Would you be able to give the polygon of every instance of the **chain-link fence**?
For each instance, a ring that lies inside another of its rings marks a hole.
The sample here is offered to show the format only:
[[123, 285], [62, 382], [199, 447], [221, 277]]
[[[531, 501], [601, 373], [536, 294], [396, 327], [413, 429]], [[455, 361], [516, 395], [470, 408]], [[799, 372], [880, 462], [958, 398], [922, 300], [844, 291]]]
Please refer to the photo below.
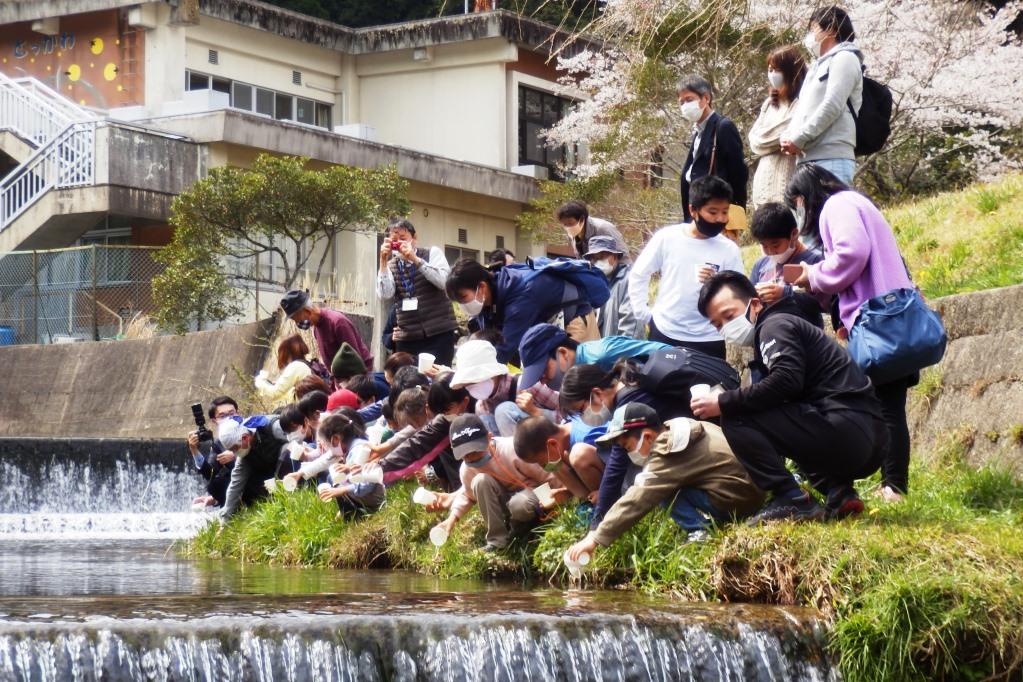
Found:
[[148, 316], [153, 313], [152, 280], [165, 267], [152, 259], [157, 248], [147, 247], [92, 245], [62, 249], [0, 253], [0, 345], [31, 343], [63, 343], [84, 340], [98, 340], [151, 335], [155, 329]]

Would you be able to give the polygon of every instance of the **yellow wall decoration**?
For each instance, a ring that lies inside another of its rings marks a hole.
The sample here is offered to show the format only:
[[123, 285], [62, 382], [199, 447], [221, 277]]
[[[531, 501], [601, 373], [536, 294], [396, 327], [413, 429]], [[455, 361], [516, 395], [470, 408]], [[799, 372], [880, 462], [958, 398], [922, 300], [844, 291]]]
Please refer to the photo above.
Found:
[[71, 81], [78, 81], [81, 77], [81, 67], [76, 64], [72, 64], [67, 68], [66, 74]]
[[118, 71], [118, 67], [113, 63], [109, 63], [104, 67], [103, 74], [105, 80], [110, 81], [114, 80], [117, 76]]
[[102, 38], [93, 38], [90, 42], [90, 50], [94, 55], [98, 55], [102, 53], [104, 48], [104, 42]]

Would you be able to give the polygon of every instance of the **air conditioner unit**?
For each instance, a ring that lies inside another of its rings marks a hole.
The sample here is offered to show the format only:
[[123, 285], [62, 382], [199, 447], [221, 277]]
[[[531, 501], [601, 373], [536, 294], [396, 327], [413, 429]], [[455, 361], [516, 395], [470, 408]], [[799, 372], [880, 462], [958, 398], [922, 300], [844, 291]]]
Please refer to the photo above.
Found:
[[334, 133], [351, 137], [368, 141], [377, 141], [376, 129], [372, 126], [360, 123], [352, 123], [350, 124], [340, 125], [333, 128]]
[[512, 172], [518, 174], [523, 175], [537, 179], [547, 179], [549, 174], [548, 167], [536, 165], [520, 165], [512, 167]]

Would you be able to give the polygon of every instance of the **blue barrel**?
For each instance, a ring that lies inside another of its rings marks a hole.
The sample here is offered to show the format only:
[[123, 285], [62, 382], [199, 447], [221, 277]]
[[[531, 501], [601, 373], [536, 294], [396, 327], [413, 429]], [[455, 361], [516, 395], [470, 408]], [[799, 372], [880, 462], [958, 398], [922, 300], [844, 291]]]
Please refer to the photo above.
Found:
[[9, 326], [0, 326], [0, 346], [13, 345], [16, 343], [16, 339], [15, 330]]

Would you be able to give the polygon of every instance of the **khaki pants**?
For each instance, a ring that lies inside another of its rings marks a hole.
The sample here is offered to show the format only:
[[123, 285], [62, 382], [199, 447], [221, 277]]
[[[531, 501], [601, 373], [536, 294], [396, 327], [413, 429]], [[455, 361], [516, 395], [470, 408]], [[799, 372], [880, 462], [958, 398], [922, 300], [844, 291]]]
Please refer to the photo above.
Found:
[[487, 527], [486, 540], [488, 544], [498, 548], [504, 548], [510, 543], [512, 533], [529, 527], [535, 523], [538, 517], [539, 502], [532, 490], [524, 489], [513, 493], [495, 478], [485, 473], [476, 475], [471, 482], [471, 489]]

